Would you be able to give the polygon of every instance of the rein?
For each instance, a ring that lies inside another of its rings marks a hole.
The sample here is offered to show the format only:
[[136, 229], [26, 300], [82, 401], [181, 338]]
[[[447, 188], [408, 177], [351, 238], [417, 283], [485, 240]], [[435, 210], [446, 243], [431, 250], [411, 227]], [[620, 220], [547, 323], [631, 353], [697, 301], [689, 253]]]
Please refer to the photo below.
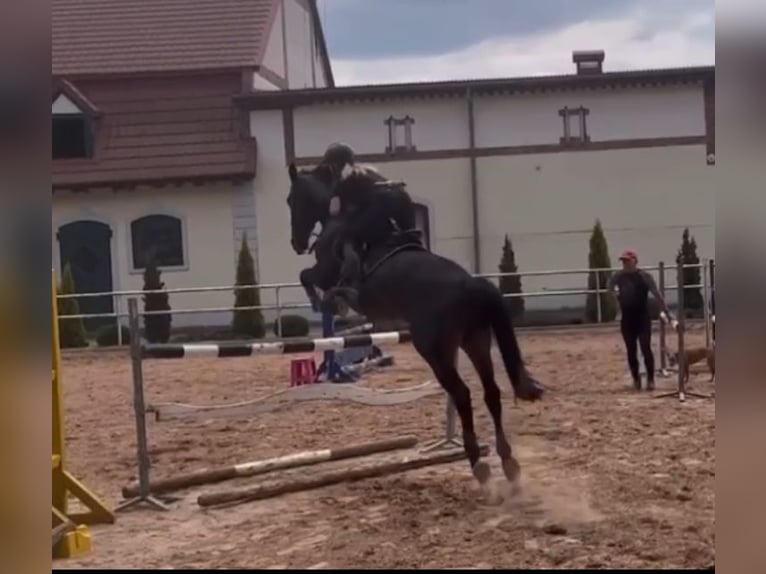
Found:
[[408, 250], [429, 251], [419, 242], [412, 241], [398, 246], [388, 252], [382, 257], [376, 261], [374, 265], [365, 272], [365, 275], [370, 276], [375, 271], [384, 263], [399, 253]]

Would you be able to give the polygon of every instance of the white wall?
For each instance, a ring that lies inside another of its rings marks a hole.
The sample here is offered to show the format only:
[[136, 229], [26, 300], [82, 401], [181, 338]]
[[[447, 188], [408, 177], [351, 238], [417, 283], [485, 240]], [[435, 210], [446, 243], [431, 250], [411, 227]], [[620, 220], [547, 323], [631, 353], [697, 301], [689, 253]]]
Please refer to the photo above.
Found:
[[285, 34], [288, 40], [287, 51], [287, 77], [290, 89], [295, 89], [315, 87], [314, 75], [311, 70], [314, 63], [314, 44], [312, 20], [309, 11], [295, 0], [283, 0], [283, 5], [286, 29]]
[[[296, 0], [283, 0], [279, 4], [262, 62], [262, 65], [286, 80], [290, 89], [295, 89], [327, 86], [327, 80], [325, 76], [320, 52], [317, 47], [316, 34], [310, 12]], [[279, 89], [266, 79], [256, 74], [254, 89]]]
[[277, 90], [281, 89], [270, 81], [262, 76], [260, 73], [256, 72], [253, 77], [253, 88], [256, 90]]
[[283, 26], [284, 22], [284, 11], [281, 4], [277, 9], [277, 13], [267, 42], [267, 46], [261, 64], [280, 76], [285, 77], [285, 54]]
[[[715, 185], [705, 161], [705, 146], [679, 146], [609, 151], [482, 158], [478, 160], [479, 215], [483, 272], [497, 272], [504, 233], [512, 239], [519, 271], [587, 268], [590, 233], [597, 217], [601, 219], [607, 237], [612, 264], [618, 266], [617, 258], [622, 250], [629, 248], [638, 251], [642, 264], [653, 265], [661, 260], [672, 266], [685, 226], [696, 237], [699, 257], [715, 257]], [[586, 276], [527, 277], [523, 281], [525, 291], [554, 290], [586, 286]], [[584, 304], [584, 297], [563, 298], [548, 297], [528, 300], [527, 305], [532, 307]]]
[[[290, 245], [290, 226], [289, 213], [286, 200], [289, 189], [289, 182], [285, 154], [282, 111], [277, 110], [251, 112], [251, 131], [257, 136], [259, 144], [257, 175], [254, 185], [255, 208], [259, 243], [257, 263], [260, 283], [297, 283], [300, 270], [305, 267], [313, 265], [314, 259], [310, 255], [299, 256], [294, 253]], [[290, 288], [281, 293], [282, 301], [304, 302], [306, 298], [301, 288]], [[277, 297], [273, 291], [261, 290], [261, 299], [263, 304], [275, 303]]]
[[557, 112], [564, 107], [575, 108], [583, 106], [590, 110], [587, 120], [587, 129], [592, 141], [705, 135], [703, 89], [699, 86], [674, 87], [593, 91], [575, 91], [557, 94], [476, 97], [475, 105], [476, 146], [481, 147], [556, 144], [563, 134], [563, 121]]
[[[233, 285], [235, 278], [235, 252], [233, 248], [233, 199], [243, 191], [224, 184], [199, 187], [159, 189], [140, 189], [126, 193], [99, 192], [74, 194], [57, 192], [53, 197], [52, 222], [53, 239], [52, 246], [54, 265], [60, 274], [60, 251], [56, 236], [59, 226], [83, 219], [100, 221], [109, 225], [112, 231], [112, 269], [114, 290], [142, 289], [143, 283], [142, 270], [132, 270], [132, 256], [130, 224], [134, 219], [148, 214], [163, 213], [181, 218], [184, 241], [185, 268], [162, 270], [162, 279], [168, 288]], [[216, 293], [170, 295], [170, 304], [173, 309], [233, 306], [233, 293], [229, 290]], [[193, 314], [173, 315], [173, 326], [195, 324], [228, 323], [232, 313], [218, 314]], [[127, 311], [127, 301], [123, 300], [123, 311]]]
[[[587, 129], [592, 141], [705, 135], [703, 92], [701, 87], [671, 87], [637, 90], [572, 92], [568, 94], [476, 97], [474, 106], [476, 147], [483, 147], [558, 144], [563, 132], [563, 122], [557, 111], [565, 106], [576, 107], [582, 105], [588, 108]], [[358, 153], [384, 153], [388, 140], [388, 131], [384, 121], [390, 116], [402, 118], [409, 114], [415, 121], [412, 130], [413, 142], [418, 151], [464, 149], [469, 147], [467, 107], [465, 100], [444, 98], [315, 105], [296, 108], [294, 116], [296, 155], [300, 157], [320, 156], [330, 141], [345, 141]]]
[[321, 156], [331, 141], [342, 141], [348, 143], [358, 154], [375, 153], [384, 153], [388, 142], [388, 128], [384, 122], [390, 115], [402, 119], [408, 114], [416, 120], [412, 128], [413, 141], [418, 151], [449, 149], [466, 149], [469, 145], [467, 106], [464, 101], [456, 99], [438, 100], [407, 100], [367, 103], [349, 103], [334, 105], [320, 105], [297, 108], [294, 113], [296, 156], [301, 157]]

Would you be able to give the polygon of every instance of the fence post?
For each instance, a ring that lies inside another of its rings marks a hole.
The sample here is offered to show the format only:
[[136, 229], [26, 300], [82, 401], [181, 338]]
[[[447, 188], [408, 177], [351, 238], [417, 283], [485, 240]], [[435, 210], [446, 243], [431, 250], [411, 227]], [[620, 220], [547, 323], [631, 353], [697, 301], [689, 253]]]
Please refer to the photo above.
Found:
[[121, 307], [120, 302], [121, 298], [120, 295], [114, 295], [114, 303], [115, 313], [116, 317], [115, 318], [117, 330], [117, 343], [119, 347], [123, 345], [122, 331], [121, 314]]
[[710, 309], [710, 313], [712, 325], [712, 340], [715, 345], [715, 260], [710, 258], [709, 263], [709, 270], [710, 292], [710, 298], [711, 302]]
[[709, 303], [709, 290], [708, 273], [709, 267], [706, 259], [703, 259], [703, 263], [701, 265], [703, 289], [703, 313], [705, 332], [705, 337], [706, 347], [710, 347], [710, 317], [708, 301]]
[[281, 310], [281, 306], [280, 287], [276, 285], [275, 290], [276, 316], [277, 324], [277, 335], [280, 340], [283, 337], [282, 333]]
[[[667, 369], [667, 350], [666, 327], [665, 322], [661, 320], [659, 323], [660, 327], [659, 340], [660, 338], [660, 367], [662, 372], [665, 373]], [[660, 261], [658, 265], [658, 289], [663, 299], [666, 300], [665, 277], [665, 265], [663, 261]]]
[[678, 329], [677, 339], [678, 355], [678, 397], [682, 403], [685, 399], [685, 373], [686, 361], [684, 352], [685, 346], [685, 288], [684, 265], [680, 260], [677, 266], [677, 284], [679, 313], [677, 313]]
[[601, 324], [603, 319], [602, 312], [601, 289], [601, 284], [600, 271], [595, 272], [596, 284], [596, 296], [597, 318], [597, 323]]

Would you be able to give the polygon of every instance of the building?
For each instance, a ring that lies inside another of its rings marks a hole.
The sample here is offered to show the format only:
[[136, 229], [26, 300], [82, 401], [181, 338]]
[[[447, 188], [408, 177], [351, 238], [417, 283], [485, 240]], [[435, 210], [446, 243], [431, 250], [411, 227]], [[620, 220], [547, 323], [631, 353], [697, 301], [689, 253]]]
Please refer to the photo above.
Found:
[[[645, 264], [674, 261], [685, 226], [696, 237], [701, 258], [714, 256], [715, 191], [710, 172], [715, 162], [715, 67], [626, 71], [604, 71], [604, 52], [574, 52], [572, 74], [560, 76], [308, 89], [244, 94], [236, 102], [250, 113], [251, 132], [259, 134], [258, 174], [254, 189], [260, 281], [270, 283], [295, 281], [301, 268], [311, 264], [310, 256], [295, 256], [289, 242], [289, 213], [284, 201], [289, 187], [287, 165], [291, 162], [304, 166], [316, 164], [330, 141], [342, 141], [354, 147], [359, 161], [373, 163], [389, 178], [405, 181], [412, 196], [420, 205], [422, 227], [428, 231], [431, 249], [475, 272], [497, 272], [504, 234], [511, 236], [520, 271], [587, 268], [590, 231], [598, 217], [605, 228], [614, 265], [619, 251], [629, 247], [638, 250]], [[524, 292], [585, 288], [586, 275], [528, 277], [523, 280]], [[584, 296], [527, 298], [527, 307], [582, 306]]]
[[[190, 287], [234, 284], [237, 249], [245, 232], [253, 250], [258, 246], [253, 184], [258, 164], [273, 165], [273, 159], [258, 160], [259, 144], [272, 136], [253, 132], [248, 114], [234, 105], [232, 97], [242, 92], [333, 88], [333, 77], [315, 0], [53, 0], [52, 21], [52, 128], [53, 254], [55, 267], [60, 270], [64, 261], [71, 262], [79, 292], [103, 292], [141, 288], [147, 255], [155, 253], [167, 287]], [[172, 308], [230, 307], [234, 301], [231, 291], [198, 295], [173, 295]], [[116, 310], [112, 297], [80, 299], [82, 313], [108, 313]], [[174, 325], [206, 320], [201, 316], [174, 315]]]

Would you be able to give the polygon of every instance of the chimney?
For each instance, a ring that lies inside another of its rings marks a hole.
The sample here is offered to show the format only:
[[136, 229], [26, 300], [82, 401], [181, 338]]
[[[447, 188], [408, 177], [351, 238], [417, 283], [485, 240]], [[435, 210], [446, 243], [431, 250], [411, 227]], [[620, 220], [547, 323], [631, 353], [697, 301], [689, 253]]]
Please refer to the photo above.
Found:
[[572, 56], [572, 60], [576, 65], [576, 71], [577, 75], [599, 74], [603, 73], [603, 63], [605, 56], [605, 52], [602, 50], [594, 50], [592, 51], [573, 51]]

